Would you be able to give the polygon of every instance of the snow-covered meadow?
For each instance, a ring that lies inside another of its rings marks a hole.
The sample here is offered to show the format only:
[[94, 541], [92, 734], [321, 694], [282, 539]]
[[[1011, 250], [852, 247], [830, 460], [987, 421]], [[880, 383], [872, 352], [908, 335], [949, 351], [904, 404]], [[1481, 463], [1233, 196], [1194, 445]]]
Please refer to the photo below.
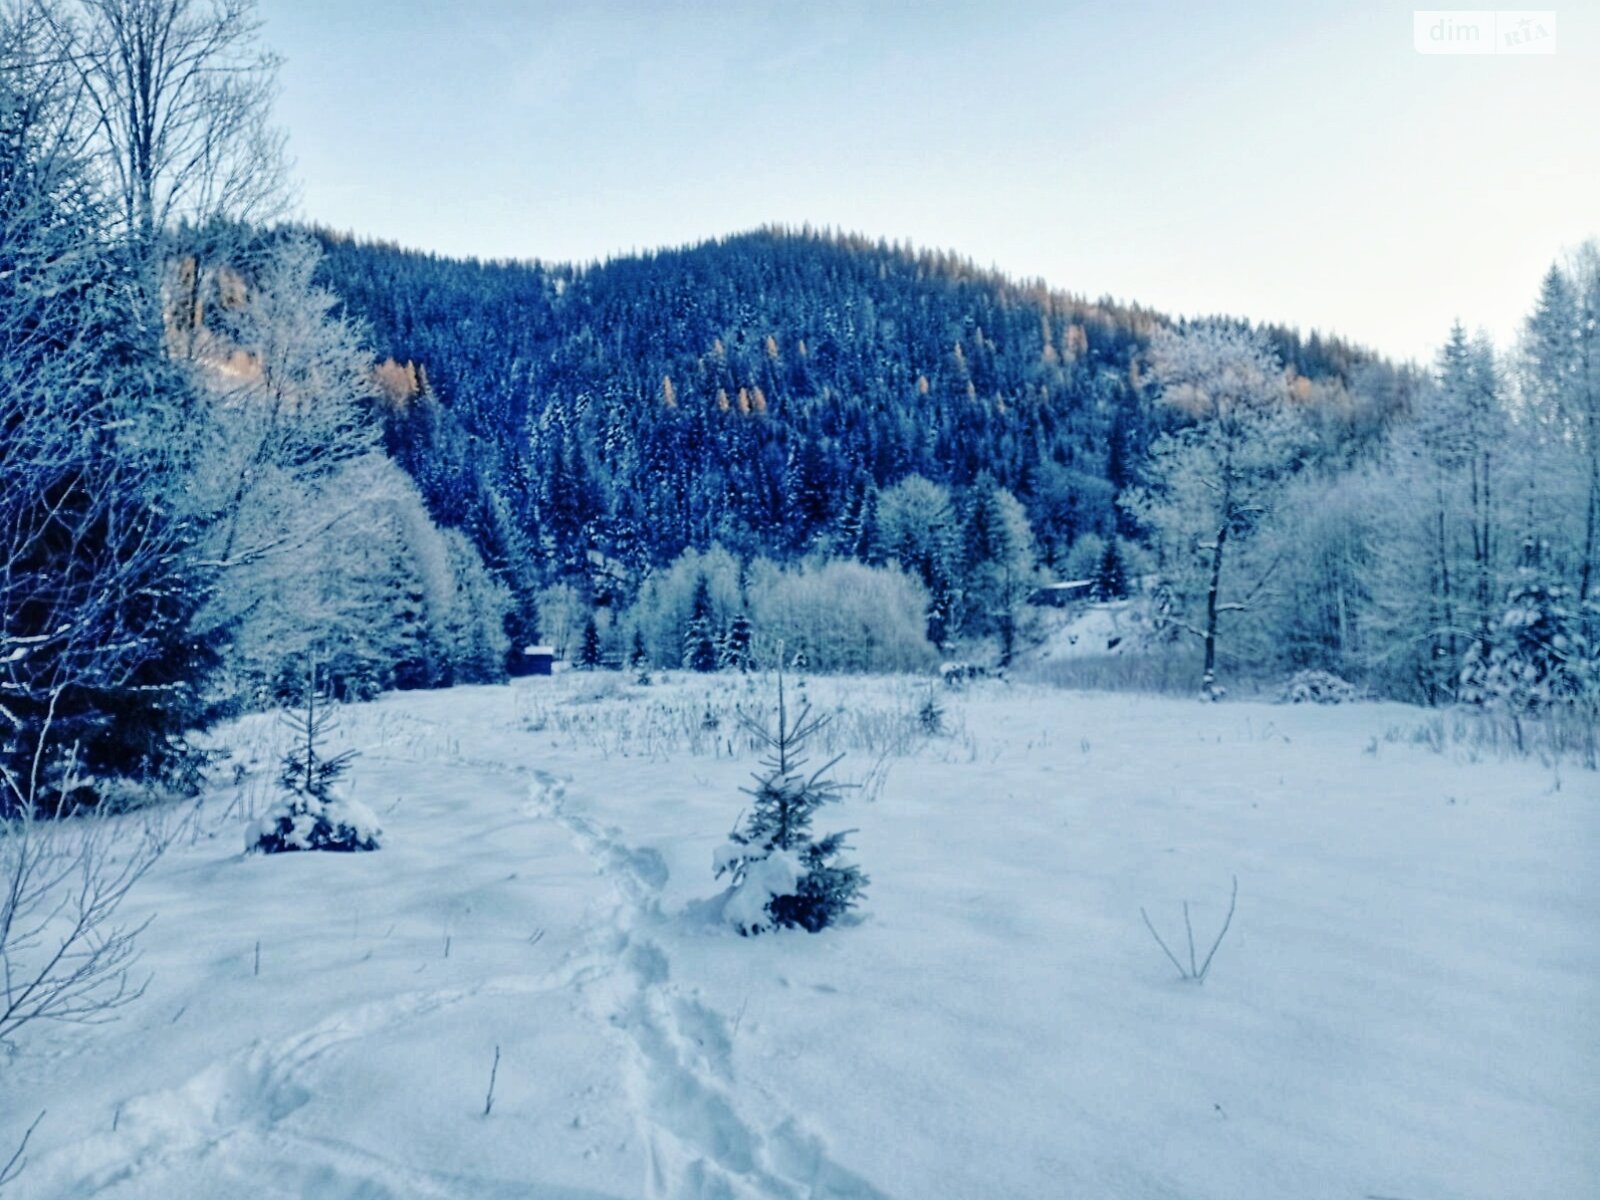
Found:
[[[858, 923], [744, 939], [719, 922], [712, 859], [739, 815], [756, 758], [733, 715], [771, 703], [770, 680], [566, 674], [504, 686], [394, 695], [344, 711], [339, 741], [362, 751], [347, 780], [387, 830], [380, 853], [244, 856], [244, 838], [269, 805], [282, 730], [262, 716], [218, 732], [240, 765], [195, 807], [124, 915], [156, 918], [141, 940], [149, 991], [112, 1025], [28, 1027], [0, 1066], [0, 1143], [8, 1150], [43, 1108], [15, 1194], [32, 1198], [306, 1197], [310, 1200], [1026, 1197], [1575, 1200], [1600, 1178], [1600, 782], [1576, 765], [1501, 758], [1435, 737], [1426, 712], [1382, 703], [1323, 708], [1183, 701], [985, 682], [941, 695], [946, 731], [927, 737], [916, 719], [930, 684], [912, 679], [809, 679], [809, 699], [838, 718], [814, 757], [846, 753], [837, 774], [863, 785], [819, 818], [818, 829], [855, 828], [853, 856], [872, 877]], [[1183, 981], [1147, 931], [1140, 909], [1185, 959], [1184, 901], [1203, 957], [1238, 879], [1238, 908], [1204, 985]]]

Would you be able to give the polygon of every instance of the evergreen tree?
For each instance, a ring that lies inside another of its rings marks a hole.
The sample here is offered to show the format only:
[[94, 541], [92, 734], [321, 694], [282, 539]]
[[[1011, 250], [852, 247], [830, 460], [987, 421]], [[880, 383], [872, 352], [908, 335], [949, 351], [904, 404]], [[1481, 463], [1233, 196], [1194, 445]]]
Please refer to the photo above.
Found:
[[752, 644], [752, 629], [749, 617], [741, 611], [733, 619], [723, 640], [719, 657], [719, 666], [723, 669], [736, 670], [742, 673], [748, 672], [753, 665]]
[[1600, 684], [1600, 666], [1590, 651], [1574, 601], [1573, 590], [1542, 567], [1540, 549], [1531, 544], [1524, 550], [1524, 563], [1507, 596], [1505, 608], [1488, 644], [1474, 643], [1467, 651], [1461, 677], [1461, 699], [1518, 715], [1536, 715], [1592, 697]]
[[583, 632], [578, 664], [583, 670], [594, 670], [602, 665], [601, 641], [595, 618], [592, 614], [587, 619]]
[[841, 799], [843, 786], [828, 777], [841, 755], [807, 775], [803, 748], [808, 740], [829, 724], [827, 716], [813, 717], [808, 702], [792, 718], [789, 712], [783, 674], [780, 668], [775, 726], [741, 714], [741, 723], [768, 752], [754, 788], [745, 789], [752, 803], [744, 822], [715, 857], [716, 876], [731, 875], [731, 887], [724, 914], [746, 935], [777, 926], [799, 927], [815, 933], [835, 922], [858, 903], [868, 880], [858, 866], [840, 860], [850, 830], [813, 838], [812, 823], [818, 808]]
[[703, 573], [697, 580], [688, 628], [685, 637], [684, 666], [691, 670], [704, 673], [715, 672], [718, 666], [717, 637], [714, 627], [713, 613], [708, 580]]
[[337, 726], [327, 678], [320, 673], [315, 657], [306, 661], [301, 704], [280, 714], [280, 721], [293, 735], [293, 743], [282, 759], [279, 781], [284, 800], [258, 825], [247, 848], [265, 853], [304, 851], [371, 851], [379, 847], [382, 832], [371, 812], [362, 805], [341, 795], [337, 786], [357, 752], [328, 753], [326, 742]]
[[1113, 536], [1107, 540], [1093, 577], [1092, 593], [1096, 600], [1109, 601], [1121, 599], [1128, 595], [1128, 583], [1120, 545], [1120, 539]]
[[11, 30], [0, 17], [0, 564], [0, 818], [26, 808], [57, 812], [100, 801], [120, 780], [184, 789], [196, 786], [203, 757], [184, 736], [210, 716], [203, 698], [221, 639], [197, 634], [193, 616], [214, 580], [212, 570], [198, 566], [194, 548], [203, 519], [190, 502], [195, 449], [212, 430], [192, 388], [167, 358], [148, 308], [148, 279], [110, 237], [111, 222], [92, 181], [93, 168], [69, 156], [62, 127], [70, 103], [47, 74], [61, 63], [10, 41]]

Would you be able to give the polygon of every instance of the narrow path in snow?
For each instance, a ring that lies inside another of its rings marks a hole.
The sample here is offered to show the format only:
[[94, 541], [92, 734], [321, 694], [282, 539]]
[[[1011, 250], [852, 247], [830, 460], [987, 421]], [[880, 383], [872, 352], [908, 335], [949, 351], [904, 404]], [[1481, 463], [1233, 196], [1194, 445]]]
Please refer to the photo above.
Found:
[[796, 1117], [785, 1113], [754, 1119], [740, 1112], [728, 1017], [683, 992], [671, 981], [670, 958], [657, 935], [664, 922], [659, 896], [669, 870], [657, 850], [630, 848], [616, 827], [603, 828], [568, 807], [566, 780], [535, 770], [529, 796], [529, 812], [561, 824], [613, 888], [617, 902], [591, 932], [586, 967], [573, 971], [596, 1015], [627, 1038], [631, 1055], [627, 1088], [649, 1154], [648, 1198], [661, 1200], [889, 1200], [888, 1195], [830, 1159], [821, 1141]]

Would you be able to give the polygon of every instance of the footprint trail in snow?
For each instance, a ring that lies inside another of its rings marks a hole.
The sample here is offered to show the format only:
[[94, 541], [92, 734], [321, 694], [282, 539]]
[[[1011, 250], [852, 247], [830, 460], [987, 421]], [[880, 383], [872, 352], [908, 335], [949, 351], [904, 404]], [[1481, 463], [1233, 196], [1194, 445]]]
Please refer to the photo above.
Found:
[[568, 808], [565, 781], [537, 770], [530, 788], [529, 812], [558, 822], [614, 889], [614, 904], [589, 933], [589, 959], [574, 973], [596, 1013], [627, 1039], [630, 1051], [626, 1084], [648, 1153], [647, 1194], [650, 1200], [889, 1200], [888, 1195], [830, 1159], [821, 1140], [791, 1113], [747, 1115], [752, 1099], [739, 1100], [729, 1019], [681, 990], [672, 981], [668, 954], [650, 931], [664, 922], [659, 896], [668, 879], [668, 868], [657, 850], [627, 846], [619, 830], [601, 826]]

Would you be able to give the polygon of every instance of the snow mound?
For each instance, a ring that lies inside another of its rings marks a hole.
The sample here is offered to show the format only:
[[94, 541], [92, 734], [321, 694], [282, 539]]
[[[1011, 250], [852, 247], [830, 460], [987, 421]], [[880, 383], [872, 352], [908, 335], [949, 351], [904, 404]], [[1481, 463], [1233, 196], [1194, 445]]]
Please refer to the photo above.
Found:
[[722, 909], [723, 921], [747, 936], [775, 929], [775, 919], [770, 907], [775, 898], [794, 895], [804, 871], [797, 857], [789, 852], [777, 849], [754, 855], [749, 847], [727, 842], [713, 853], [713, 863], [716, 875], [733, 870], [740, 881], [729, 889]]

